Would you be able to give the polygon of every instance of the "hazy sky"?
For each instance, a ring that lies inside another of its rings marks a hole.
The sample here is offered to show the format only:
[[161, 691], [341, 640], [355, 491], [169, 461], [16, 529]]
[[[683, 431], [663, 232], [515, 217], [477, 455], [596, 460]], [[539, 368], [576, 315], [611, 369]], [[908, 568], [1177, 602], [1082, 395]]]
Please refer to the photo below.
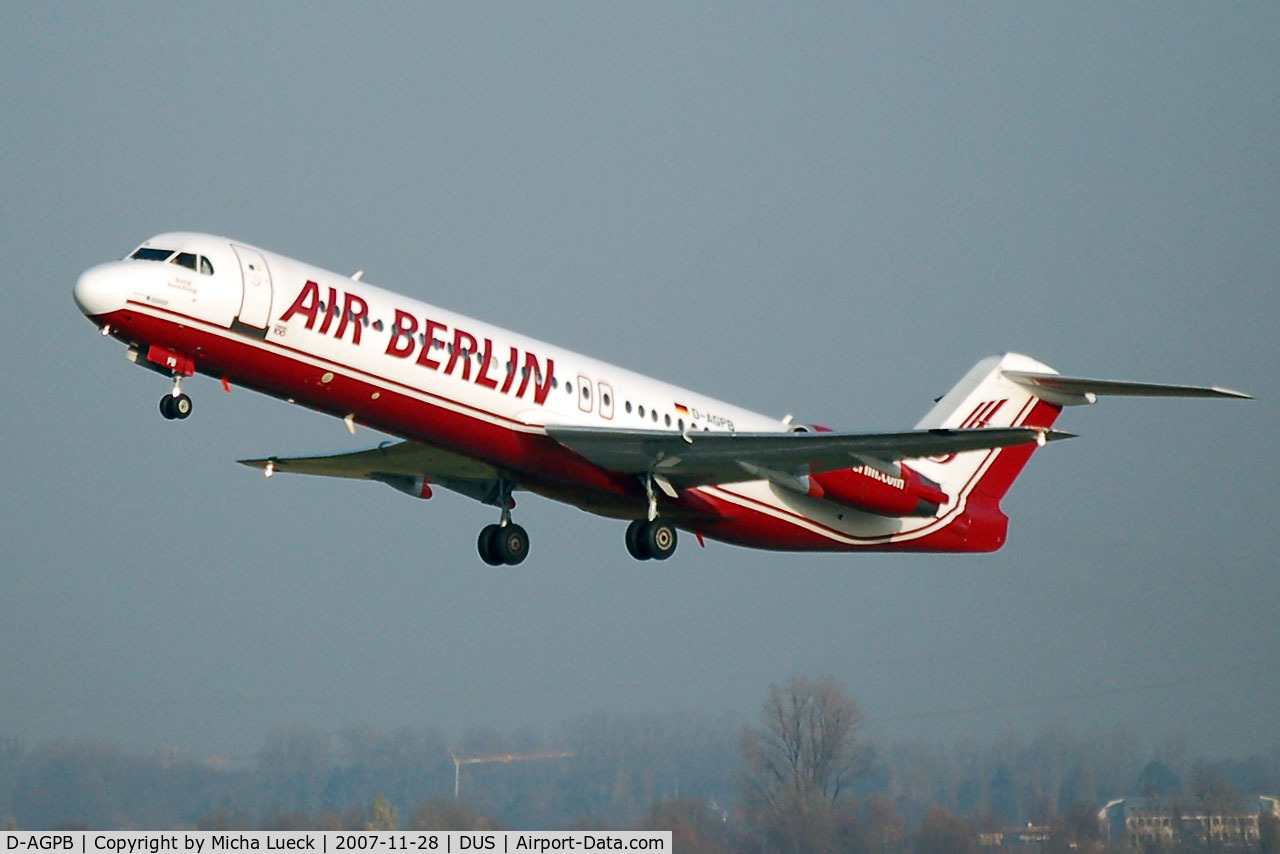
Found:
[[[28, 743], [76, 735], [202, 754], [248, 755], [276, 725], [544, 729], [591, 710], [754, 715], [768, 684], [801, 673], [834, 675], [864, 706], [875, 739], [986, 737], [1063, 720], [1081, 731], [1125, 725], [1156, 740], [1177, 731], [1214, 756], [1272, 749], [1280, 742], [1278, 272], [1280, 264], [1280, 10], [1275, 3], [830, 5], [818, 4], [51, 4], [0, 4], [0, 238], [8, 270], [0, 384], [4, 406], [0, 578], [0, 733]], [[235, 458], [367, 448], [379, 435], [202, 378], [189, 382], [195, 416], [167, 423], [155, 408], [167, 381], [134, 367], [77, 312], [70, 291], [80, 271], [175, 228], [223, 233], [387, 287], [765, 412], [848, 429], [906, 429], [981, 356], [1016, 349], [1076, 375], [1229, 385], [1257, 395], [1255, 402], [1113, 400], [1067, 413], [1058, 424], [1082, 437], [1044, 449], [1009, 494], [1010, 542], [994, 556], [788, 555], [685, 540], [670, 562], [636, 564], [623, 549], [623, 525], [525, 495], [516, 517], [532, 534], [531, 558], [518, 568], [484, 568], [474, 551], [476, 534], [496, 513], [450, 492], [420, 503], [379, 485], [261, 476]]]

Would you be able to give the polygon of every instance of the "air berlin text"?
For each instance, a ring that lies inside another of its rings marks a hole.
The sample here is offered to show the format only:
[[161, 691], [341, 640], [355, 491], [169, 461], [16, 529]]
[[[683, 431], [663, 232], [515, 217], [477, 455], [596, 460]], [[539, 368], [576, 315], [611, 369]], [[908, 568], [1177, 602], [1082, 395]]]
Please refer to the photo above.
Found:
[[[543, 405], [553, 384], [554, 360], [547, 356], [544, 371], [538, 355], [509, 346], [505, 363], [499, 361], [493, 341], [486, 336], [482, 341], [469, 332], [429, 318], [420, 319], [410, 312], [395, 308], [391, 332], [384, 354], [402, 359], [412, 359], [416, 364], [502, 393], [522, 397], [532, 388], [534, 403]], [[321, 301], [319, 283], [308, 280], [292, 304], [279, 320], [283, 324], [295, 315], [304, 316], [306, 328], [341, 339], [350, 328], [352, 343], [359, 345], [363, 328], [368, 322], [368, 305], [364, 299], [352, 293], [341, 294], [335, 287], [328, 287], [327, 301]]]

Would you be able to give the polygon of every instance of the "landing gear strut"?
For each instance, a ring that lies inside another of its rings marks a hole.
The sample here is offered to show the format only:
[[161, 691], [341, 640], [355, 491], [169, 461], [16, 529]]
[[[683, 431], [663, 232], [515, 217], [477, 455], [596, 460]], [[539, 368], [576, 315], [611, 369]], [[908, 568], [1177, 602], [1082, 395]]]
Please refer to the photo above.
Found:
[[511, 493], [513, 485], [504, 479], [499, 481], [499, 492], [498, 503], [501, 509], [500, 523], [487, 525], [481, 530], [477, 542], [477, 549], [482, 560], [490, 566], [519, 564], [526, 558], [529, 550], [529, 538], [525, 529], [511, 521], [511, 508], [513, 504]]
[[160, 399], [159, 408], [162, 416], [168, 420], [185, 419], [191, 414], [193, 406], [191, 398], [181, 391], [181, 377], [175, 374], [173, 391]]

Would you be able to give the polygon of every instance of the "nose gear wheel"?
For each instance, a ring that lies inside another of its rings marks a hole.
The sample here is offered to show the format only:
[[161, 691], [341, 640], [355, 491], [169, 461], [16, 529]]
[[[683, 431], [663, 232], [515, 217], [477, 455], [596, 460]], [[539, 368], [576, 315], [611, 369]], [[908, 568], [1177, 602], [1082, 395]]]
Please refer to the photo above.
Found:
[[179, 420], [187, 418], [192, 412], [193, 407], [191, 398], [185, 394], [174, 395], [167, 394], [159, 400], [159, 408], [163, 417], [169, 420]]

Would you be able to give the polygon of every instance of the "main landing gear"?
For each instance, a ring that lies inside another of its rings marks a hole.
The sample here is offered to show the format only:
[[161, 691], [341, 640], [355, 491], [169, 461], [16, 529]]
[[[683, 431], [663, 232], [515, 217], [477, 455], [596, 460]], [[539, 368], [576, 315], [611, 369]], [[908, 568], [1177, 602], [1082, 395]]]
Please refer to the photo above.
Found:
[[527, 532], [521, 526], [510, 522], [506, 524], [490, 524], [482, 529], [478, 538], [477, 545], [480, 556], [485, 563], [491, 566], [519, 564], [526, 558], [529, 548], [529, 538]]
[[665, 560], [673, 554], [677, 545], [677, 535], [675, 527], [669, 522], [658, 517], [656, 494], [654, 490], [654, 479], [651, 474], [643, 478], [648, 504], [647, 518], [635, 520], [628, 526], [625, 537], [625, 543], [627, 550], [632, 557], [638, 560], [654, 559]]
[[641, 560], [653, 559], [665, 560], [673, 554], [677, 545], [677, 536], [675, 527], [664, 519], [645, 520], [641, 519], [632, 521], [626, 530], [625, 541], [627, 550], [634, 559]]
[[530, 543], [527, 531], [511, 521], [511, 509], [514, 504], [511, 497], [512, 484], [504, 479], [499, 481], [497, 502], [501, 508], [500, 523], [487, 525], [481, 530], [477, 542], [477, 549], [482, 560], [490, 566], [519, 564], [527, 557]]
[[187, 418], [191, 414], [193, 406], [191, 398], [181, 391], [181, 376], [174, 376], [174, 389], [159, 400], [159, 408], [163, 417], [168, 420], [179, 420]]

